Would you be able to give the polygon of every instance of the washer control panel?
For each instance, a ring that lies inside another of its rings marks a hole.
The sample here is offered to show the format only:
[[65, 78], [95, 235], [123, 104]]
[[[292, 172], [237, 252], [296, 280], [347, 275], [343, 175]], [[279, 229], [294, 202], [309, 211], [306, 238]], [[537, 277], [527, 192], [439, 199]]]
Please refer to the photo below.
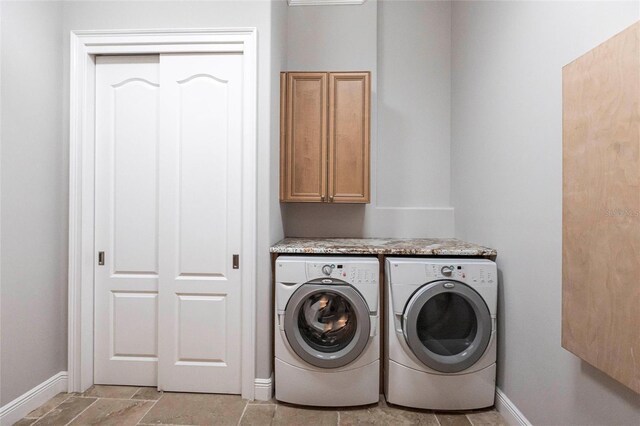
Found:
[[353, 284], [378, 284], [379, 270], [373, 265], [361, 265], [350, 263], [330, 262], [307, 262], [307, 279], [326, 278], [338, 279]]

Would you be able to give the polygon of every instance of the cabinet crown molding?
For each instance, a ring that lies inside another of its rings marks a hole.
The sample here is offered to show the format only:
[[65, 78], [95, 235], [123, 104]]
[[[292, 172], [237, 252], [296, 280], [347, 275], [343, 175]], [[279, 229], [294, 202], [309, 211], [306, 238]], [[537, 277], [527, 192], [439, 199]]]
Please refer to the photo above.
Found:
[[289, 6], [320, 6], [343, 5], [360, 5], [364, 4], [367, 0], [287, 0]]

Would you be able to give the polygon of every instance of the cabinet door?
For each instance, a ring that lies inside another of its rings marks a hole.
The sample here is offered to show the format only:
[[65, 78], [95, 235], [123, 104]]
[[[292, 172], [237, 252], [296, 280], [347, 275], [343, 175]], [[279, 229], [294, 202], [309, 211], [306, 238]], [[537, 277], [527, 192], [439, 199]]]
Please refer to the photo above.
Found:
[[344, 73], [329, 73], [329, 184], [329, 202], [340, 203], [368, 203], [370, 199], [370, 173], [369, 169], [370, 147], [370, 72], [346, 72]]
[[326, 196], [327, 174], [326, 156], [327, 152], [327, 73], [287, 73], [286, 92], [281, 94], [286, 103], [285, 108], [285, 128], [283, 144], [282, 191], [282, 201], [303, 202], [323, 202]]

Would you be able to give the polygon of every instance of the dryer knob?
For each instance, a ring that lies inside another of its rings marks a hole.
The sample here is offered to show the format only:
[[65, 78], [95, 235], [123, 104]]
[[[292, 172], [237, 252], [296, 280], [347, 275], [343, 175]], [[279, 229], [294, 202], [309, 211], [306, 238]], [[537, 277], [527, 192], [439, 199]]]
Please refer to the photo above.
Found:
[[331, 265], [325, 265], [322, 267], [322, 271], [325, 275], [330, 276], [332, 272], [333, 268]]
[[453, 271], [453, 266], [443, 266], [441, 269], [441, 271], [442, 275], [447, 276], [447, 277], [452, 275]]

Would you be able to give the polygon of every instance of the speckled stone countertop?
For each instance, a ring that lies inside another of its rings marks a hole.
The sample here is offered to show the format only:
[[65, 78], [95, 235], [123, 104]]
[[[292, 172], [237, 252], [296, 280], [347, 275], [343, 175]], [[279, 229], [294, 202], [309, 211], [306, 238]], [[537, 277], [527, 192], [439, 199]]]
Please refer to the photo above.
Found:
[[396, 255], [424, 255], [447, 256], [470, 256], [493, 257], [497, 256], [497, 250], [451, 238], [442, 239], [436, 238], [422, 238], [404, 239], [382, 238], [286, 238], [269, 248], [271, 253], [290, 254], [373, 254]]

